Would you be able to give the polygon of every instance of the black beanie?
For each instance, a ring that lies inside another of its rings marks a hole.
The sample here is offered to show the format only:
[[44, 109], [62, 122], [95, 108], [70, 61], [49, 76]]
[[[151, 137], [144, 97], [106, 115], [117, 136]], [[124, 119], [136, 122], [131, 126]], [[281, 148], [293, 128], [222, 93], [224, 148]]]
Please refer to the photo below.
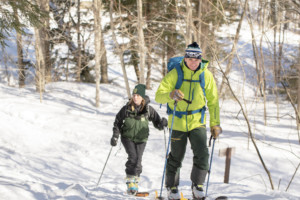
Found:
[[138, 94], [144, 98], [145, 100], [145, 92], [146, 86], [143, 84], [140, 84], [136, 85], [133, 91], [133, 94]]

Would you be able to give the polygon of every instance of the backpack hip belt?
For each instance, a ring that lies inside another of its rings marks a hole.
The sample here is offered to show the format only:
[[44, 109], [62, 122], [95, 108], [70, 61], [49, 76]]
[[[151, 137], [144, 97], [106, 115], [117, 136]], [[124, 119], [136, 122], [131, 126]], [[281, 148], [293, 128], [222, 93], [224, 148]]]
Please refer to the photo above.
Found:
[[[205, 122], [204, 121], [204, 119], [206, 108], [206, 106], [204, 106], [200, 109], [199, 109], [191, 111], [177, 111], [175, 112], [175, 116], [181, 119], [182, 117], [182, 115], [190, 115], [195, 114], [201, 112], [201, 123]], [[173, 114], [173, 110], [170, 108], [168, 104], [167, 105], [167, 113], [168, 115]]]

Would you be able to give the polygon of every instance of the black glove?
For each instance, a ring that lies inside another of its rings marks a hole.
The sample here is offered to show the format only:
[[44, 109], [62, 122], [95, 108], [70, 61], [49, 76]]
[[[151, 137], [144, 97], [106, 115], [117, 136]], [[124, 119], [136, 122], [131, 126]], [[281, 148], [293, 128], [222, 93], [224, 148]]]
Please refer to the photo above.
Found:
[[167, 127], [168, 126], [168, 122], [166, 118], [163, 117], [161, 120], [161, 127]]
[[112, 145], [110, 146], [116, 146], [118, 141], [118, 138], [114, 137], [112, 137], [111, 140], [110, 144]]

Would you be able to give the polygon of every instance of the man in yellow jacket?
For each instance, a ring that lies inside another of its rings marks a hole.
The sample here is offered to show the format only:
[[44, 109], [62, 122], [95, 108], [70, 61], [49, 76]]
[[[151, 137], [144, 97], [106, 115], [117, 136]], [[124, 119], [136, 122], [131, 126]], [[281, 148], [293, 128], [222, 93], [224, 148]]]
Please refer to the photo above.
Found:
[[[194, 156], [193, 159], [193, 165], [191, 174], [192, 188], [192, 192], [195, 199], [200, 199], [204, 197], [203, 186], [209, 167], [208, 161], [209, 157], [207, 144], [206, 125], [206, 116], [205, 111], [207, 105], [210, 116], [210, 128], [212, 136], [216, 139], [222, 131], [220, 126], [219, 107], [219, 101], [217, 87], [212, 74], [207, 68], [209, 62], [202, 59], [202, 53], [198, 44], [195, 42], [187, 46], [185, 51], [185, 55], [180, 64], [183, 74], [183, 81], [180, 89], [174, 89], [178, 79], [178, 74], [177, 69], [171, 70], [163, 79], [156, 93], [155, 100], [159, 103], [168, 103], [168, 111], [169, 117], [168, 124], [169, 128], [173, 122], [171, 145], [171, 150], [168, 157], [166, 169], [166, 177], [165, 184], [168, 191], [168, 195], [169, 199], [180, 199], [180, 194], [178, 190], [180, 170], [186, 149], [187, 141], [189, 139]], [[172, 122], [173, 111], [176, 103], [176, 107], [174, 121]], [[200, 75], [204, 73], [202, 83], [203, 89], [200, 83]]]

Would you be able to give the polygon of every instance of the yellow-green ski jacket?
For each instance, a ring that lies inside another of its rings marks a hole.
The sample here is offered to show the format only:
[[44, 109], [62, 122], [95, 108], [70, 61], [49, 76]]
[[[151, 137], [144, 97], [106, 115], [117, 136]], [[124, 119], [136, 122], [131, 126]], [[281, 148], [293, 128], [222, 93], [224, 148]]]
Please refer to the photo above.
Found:
[[[183, 71], [184, 79], [193, 80], [199, 80], [200, 73], [204, 72], [206, 98], [207, 100], [207, 106], [209, 111], [210, 117], [210, 127], [217, 125], [220, 125], [219, 108], [219, 101], [217, 87], [215, 81], [211, 72], [207, 68], [209, 62], [203, 59], [200, 65], [202, 66], [197, 69], [198, 70], [192, 71], [185, 65], [184, 58], [181, 62], [181, 67]], [[189, 104], [183, 100], [178, 102], [176, 107], [176, 111], [192, 111], [197, 110], [203, 108], [206, 104], [205, 96], [199, 82], [183, 81], [180, 89], [184, 94], [184, 98], [192, 102], [193, 103]], [[174, 106], [175, 101], [171, 99], [169, 95], [175, 88], [177, 81], [178, 77], [177, 70], [173, 69], [164, 77], [160, 84], [155, 97], [156, 102], [164, 104], [167, 103], [173, 112]], [[205, 127], [206, 121], [206, 115], [202, 117], [204, 117], [201, 124], [201, 112], [196, 112], [198, 113], [188, 115], [184, 115], [180, 118], [176, 116], [174, 118], [173, 130], [176, 130], [185, 132], [190, 131], [196, 128]], [[171, 127], [172, 121], [172, 114], [170, 114], [168, 120], [168, 126]]]

